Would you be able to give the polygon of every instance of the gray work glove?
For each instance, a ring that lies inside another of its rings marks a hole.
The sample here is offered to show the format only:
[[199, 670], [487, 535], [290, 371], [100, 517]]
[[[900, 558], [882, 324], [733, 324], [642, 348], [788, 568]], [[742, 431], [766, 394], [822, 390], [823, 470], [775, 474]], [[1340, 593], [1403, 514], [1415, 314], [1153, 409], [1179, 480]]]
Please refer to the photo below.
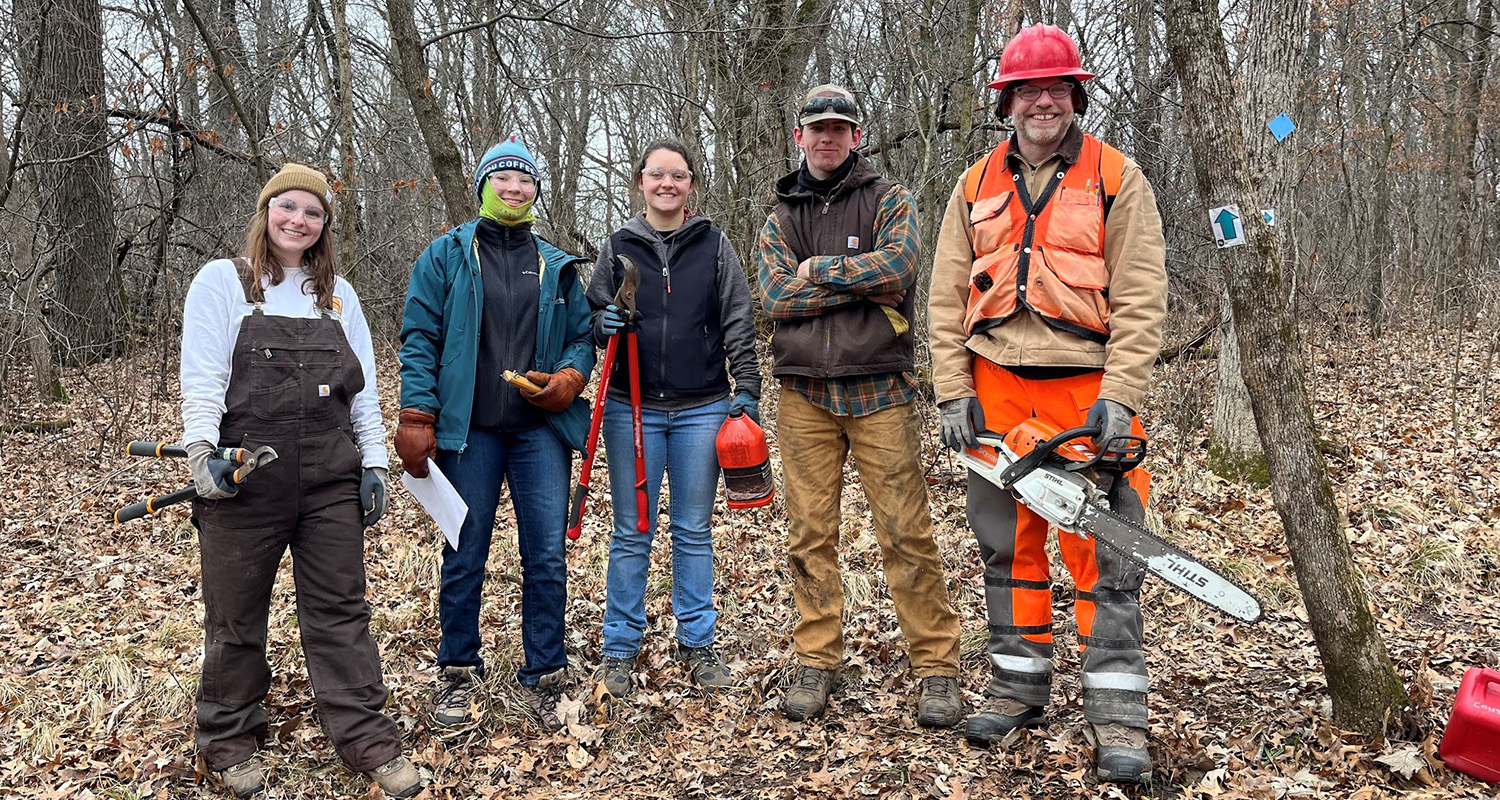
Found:
[[943, 445], [956, 452], [961, 452], [967, 447], [977, 447], [979, 443], [977, 437], [978, 432], [985, 429], [985, 421], [981, 405], [977, 397], [966, 397], [940, 402], [941, 426], [940, 434]]
[[382, 467], [371, 467], [364, 470], [361, 478], [360, 495], [363, 512], [362, 523], [363, 527], [373, 526], [381, 519], [386, 509], [388, 500], [387, 486], [388, 470]]
[[[1094, 447], [1102, 449], [1112, 437], [1132, 434], [1132, 420], [1134, 413], [1131, 409], [1119, 402], [1099, 397], [1091, 407], [1085, 421], [1085, 427], [1100, 427], [1100, 432], [1093, 437]], [[1104, 454], [1106, 461], [1118, 459], [1124, 454], [1112, 451]]]
[[237, 465], [218, 456], [218, 449], [206, 441], [196, 441], [186, 445], [187, 456], [195, 488], [199, 497], [209, 500], [217, 500], [235, 497], [239, 488], [232, 477]]

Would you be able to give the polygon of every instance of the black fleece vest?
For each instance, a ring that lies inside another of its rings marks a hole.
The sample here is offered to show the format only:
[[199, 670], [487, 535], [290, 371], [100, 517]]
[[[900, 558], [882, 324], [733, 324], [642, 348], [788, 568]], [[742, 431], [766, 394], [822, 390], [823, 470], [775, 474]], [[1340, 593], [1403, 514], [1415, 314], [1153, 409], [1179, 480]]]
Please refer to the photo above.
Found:
[[[907, 331], [899, 335], [881, 306], [871, 301], [852, 302], [811, 318], [778, 322], [772, 340], [774, 376], [793, 375], [825, 379], [909, 371], [914, 368], [914, 315], [916, 291], [911, 290], [897, 309], [908, 321]], [[775, 209], [783, 234], [798, 263], [812, 256], [852, 256], [872, 251], [875, 243], [875, 219], [879, 201], [895, 183], [875, 172], [861, 157], [842, 186], [825, 199], [806, 191], [785, 193]]]
[[[717, 276], [719, 245], [722, 239], [721, 229], [712, 225], [697, 225], [684, 236], [668, 238], [668, 264], [663, 264], [652, 244], [629, 230], [616, 231], [610, 239], [612, 253], [631, 257], [641, 269], [641, 282], [637, 295], [637, 309], [641, 315], [637, 336], [643, 397], [662, 399], [709, 397], [729, 392]], [[621, 392], [629, 391], [626, 347], [619, 347], [610, 387]], [[619, 260], [613, 259], [614, 285], [621, 283]]]

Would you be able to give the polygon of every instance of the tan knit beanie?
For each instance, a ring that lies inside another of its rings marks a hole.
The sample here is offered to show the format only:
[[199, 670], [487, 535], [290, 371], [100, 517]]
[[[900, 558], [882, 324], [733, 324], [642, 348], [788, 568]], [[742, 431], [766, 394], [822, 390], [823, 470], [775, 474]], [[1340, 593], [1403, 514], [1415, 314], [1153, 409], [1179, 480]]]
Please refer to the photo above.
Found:
[[332, 216], [332, 195], [329, 183], [321, 172], [300, 164], [288, 162], [268, 181], [260, 193], [258, 201], [258, 208], [265, 209], [272, 198], [289, 190], [302, 190], [307, 191], [318, 197], [327, 213]]

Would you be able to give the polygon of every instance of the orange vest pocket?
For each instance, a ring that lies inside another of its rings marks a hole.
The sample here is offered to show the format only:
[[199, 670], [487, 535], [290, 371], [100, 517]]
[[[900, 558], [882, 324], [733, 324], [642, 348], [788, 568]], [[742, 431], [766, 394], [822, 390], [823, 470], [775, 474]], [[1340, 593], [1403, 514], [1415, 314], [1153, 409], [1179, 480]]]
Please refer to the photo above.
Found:
[[1046, 222], [1044, 240], [1049, 245], [1094, 254], [1101, 253], [1103, 217], [1102, 202], [1098, 192], [1063, 186], [1049, 202], [1050, 217]]

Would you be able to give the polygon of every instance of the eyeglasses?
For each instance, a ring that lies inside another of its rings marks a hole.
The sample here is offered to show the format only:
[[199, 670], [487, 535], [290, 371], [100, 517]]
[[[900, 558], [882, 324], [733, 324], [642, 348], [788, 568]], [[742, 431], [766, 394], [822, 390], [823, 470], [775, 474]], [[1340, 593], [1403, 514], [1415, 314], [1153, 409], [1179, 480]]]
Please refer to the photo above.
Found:
[[655, 167], [641, 170], [641, 175], [655, 181], [661, 181], [668, 178], [676, 183], [687, 183], [691, 181], [693, 177], [693, 173], [691, 171], [679, 169], [668, 170], [658, 167]]
[[501, 170], [490, 175], [489, 179], [493, 185], [502, 186], [512, 182], [522, 185], [534, 186], [536, 182], [534, 178], [529, 174], [518, 170]]
[[1019, 99], [1029, 102], [1038, 99], [1044, 90], [1053, 99], [1060, 100], [1071, 95], [1074, 88], [1073, 84], [1066, 82], [1062, 82], [1044, 88], [1032, 85], [1023, 85], [1012, 90]]
[[295, 216], [300, 210], [305, 220], [311, 224], [323, 224], [326, 220], [326, 214], [320, 206], [299, 207], [296, 202], [288, 198], [276, 197], [270, 201], [270, 206], [290, 216]]
[[809, 99], [804, 105], [801, 110], [802, 115], [807, 115], [823, 113], [830, 111], [852, 117], [858, 117], [858, 108], [854, 101], [848, 98], [840, 96], [820, 96]]

